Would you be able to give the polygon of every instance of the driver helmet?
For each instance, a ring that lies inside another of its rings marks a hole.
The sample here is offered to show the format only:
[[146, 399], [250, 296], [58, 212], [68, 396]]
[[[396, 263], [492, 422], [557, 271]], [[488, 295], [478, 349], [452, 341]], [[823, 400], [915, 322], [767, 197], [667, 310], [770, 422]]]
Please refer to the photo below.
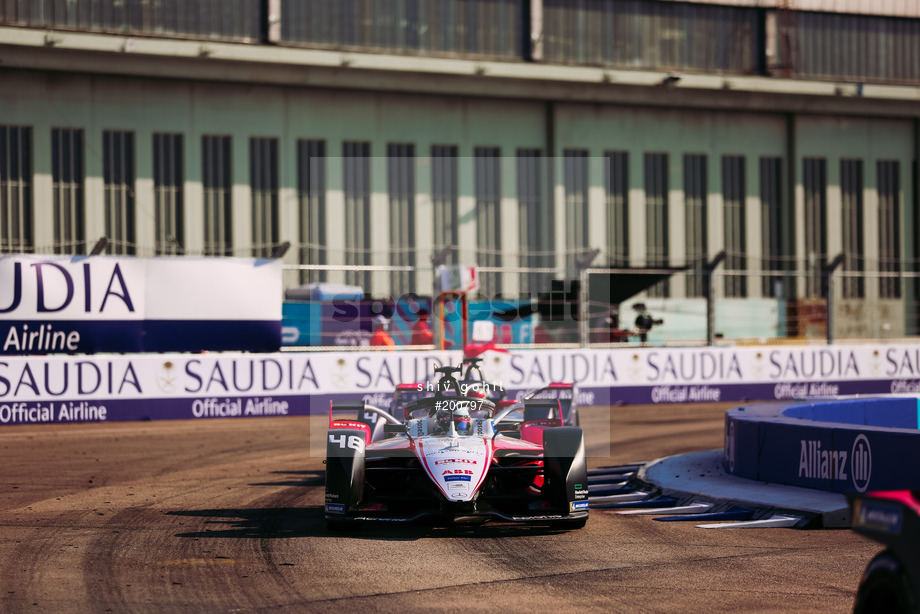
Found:
[[[469, 435], [472, 431], [470, 414], [468, 409], [466, 407], [454, 409], [453, 414], [454, 427], [457, 435]], [[446, 433], [449, 432], [449, 428], [452, 415], [450, 409], [442, 409], [438, 411], [437, 419], [439, 431]]]

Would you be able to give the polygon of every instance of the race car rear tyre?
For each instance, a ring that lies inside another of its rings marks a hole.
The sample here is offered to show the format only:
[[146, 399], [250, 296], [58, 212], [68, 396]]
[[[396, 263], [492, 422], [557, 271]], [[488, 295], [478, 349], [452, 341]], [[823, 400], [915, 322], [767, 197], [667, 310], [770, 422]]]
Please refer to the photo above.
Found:
[[867, 614], [881, 612], [888, 614], [912, 613], [917, 612], [918, 604], [915, 593], [911, 586], [908, 575], [901, 561], [889, 550], [885, 550], [874, 558], [865, 569], [858, 590], [854, 606], [854, 614]]

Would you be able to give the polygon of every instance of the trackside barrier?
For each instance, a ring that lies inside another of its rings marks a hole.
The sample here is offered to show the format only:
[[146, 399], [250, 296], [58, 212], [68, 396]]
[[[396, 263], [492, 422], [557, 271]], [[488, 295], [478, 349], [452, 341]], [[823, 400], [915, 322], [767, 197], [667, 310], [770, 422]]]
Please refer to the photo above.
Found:
[[[0, 426], [29, 423], [299, 415], [327, 412], [331, 400], [362, 400], [387, 407], [397, 383], [425, 382], [438, 366], [460, 363], [460, 352], [411, 351], [369, 352], [335, 352], [116, 354], [28, 356], [0, 356]], [[747, 400], [788, 400], [807, 397], [860, 394], [920, 393], [920, 345], [908, 344], [841, 346], [802, 346], [524, 350], [507, 353], [487, 351], [483, 367], [486, 378], [505, 387], [512, 399], [551, 382], [575, 382], [578, 406], [630, 404], [719, 402]]]
[[908, 396], [813, 401], [809, 403], [774, 403], [735, 408], [726, 413], [725, 424], [724, 467], [730, 474], [763, 482], [791, 485], [840, 493], [899, 489], [920, 487], [920, 396]]

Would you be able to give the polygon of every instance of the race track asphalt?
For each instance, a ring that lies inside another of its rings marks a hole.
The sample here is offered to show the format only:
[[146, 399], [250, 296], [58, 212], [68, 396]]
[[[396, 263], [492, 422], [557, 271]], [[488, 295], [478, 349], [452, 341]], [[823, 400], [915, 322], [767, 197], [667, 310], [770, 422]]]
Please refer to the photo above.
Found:
[[[469, 529], [378, 527], [343, 535], [327, 534], [322, 517], [323, 457], [316, 442], [324, 440], [324, 418], [270, 418], [0, 427], [0, 612], [201, 612], [682, 612], [850, 612], [861, 571], [880, 547], [848, 530], [807, 531], [787, 529], [705, 530], [686, 523], [659, 523], [649, 516], [629, 516], [594, 509], [585, 529], [569, 532], [499, 524]], [[581, 408], [592, 468], [722, 447], [723, 414], [730, 404]]]

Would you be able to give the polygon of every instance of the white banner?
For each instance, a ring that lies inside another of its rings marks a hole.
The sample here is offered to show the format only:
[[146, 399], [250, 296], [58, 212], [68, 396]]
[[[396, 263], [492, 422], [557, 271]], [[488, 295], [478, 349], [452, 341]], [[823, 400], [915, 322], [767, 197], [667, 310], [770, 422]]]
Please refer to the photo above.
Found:
[[212, 258], [6, 255], [0, 257], [0, 354], [32, 354], [118, 352], [228, 350], [273, 351], [280, 348], [281, 292], [281, 261], [273, 259]]

